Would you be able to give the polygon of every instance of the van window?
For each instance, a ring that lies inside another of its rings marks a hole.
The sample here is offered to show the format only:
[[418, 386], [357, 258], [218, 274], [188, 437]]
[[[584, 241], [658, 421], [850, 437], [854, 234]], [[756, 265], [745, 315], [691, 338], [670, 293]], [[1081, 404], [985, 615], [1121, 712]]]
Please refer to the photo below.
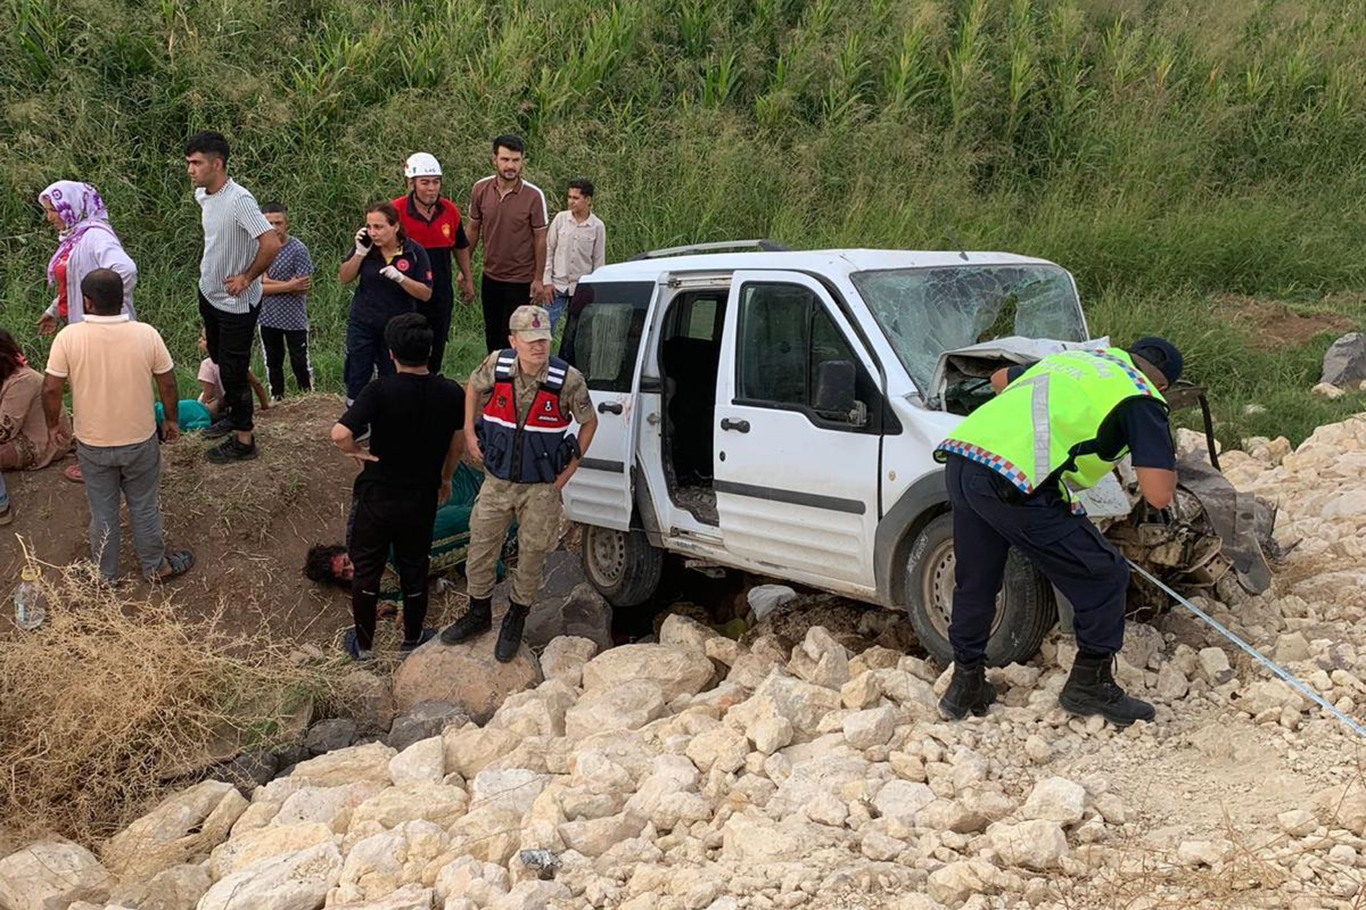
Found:
[[654, 282], [579, 282], [569, 305], [569, 315], [558, 356], [582, 372], [591, 391], [631, 392], [642, 331], [655, 287]]
[[847, 361], [859, 366], [859, 361], [818, 297], [808, 289], [799, 285], [749, 283], [742, 289], [739, 319], [738, 398], [753, 402], [794, 406], [809, 410], [814, 405], [820, 364], [829, 361]]

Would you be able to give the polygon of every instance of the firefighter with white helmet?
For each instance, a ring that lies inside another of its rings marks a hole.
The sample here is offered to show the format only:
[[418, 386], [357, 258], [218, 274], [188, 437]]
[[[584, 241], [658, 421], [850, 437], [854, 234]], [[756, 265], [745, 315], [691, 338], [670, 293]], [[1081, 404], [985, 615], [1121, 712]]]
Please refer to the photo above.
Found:
[[408, 157], [403, 168], [409, 191], [392, 201], [406, 235], [424, 248], [428, 255], [433, 275], [432, 297], [424, 311], [435, 334], [429, 365], [431, 372], [440, 373], [449, 334], [454, 301], [452, 278], [452, 257], [459, 274], [460, 296], [465, 303], [472, 301], [474, 294], [470, 261], [470, 246], [459, 211], [454, 202], [441, 195], [442, 171], [438, 158], [427, 152], [416, 152]]

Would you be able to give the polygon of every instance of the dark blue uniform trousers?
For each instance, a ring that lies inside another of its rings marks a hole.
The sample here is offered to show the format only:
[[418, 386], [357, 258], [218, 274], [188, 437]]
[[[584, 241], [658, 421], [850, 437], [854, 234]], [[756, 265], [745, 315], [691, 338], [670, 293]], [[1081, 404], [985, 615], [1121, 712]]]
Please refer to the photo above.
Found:
[[1086, 517], [1071, 514], [1059, 491], [1046, 489], [1020, 502], [1007, 501], [1013, 488], [1005, 478], [988, 468], [953, 454], [946, 462], [946, 481], [952, 507], [956, 569], [949, 637], [957, 663], [974, 663], [983, 660], [1010, 547], [1018, 549], [1070, 601], [1074, 611], [1074, 630], [1080, 652], [1111, 655], [1122, 647], [1128, 567], [1123, 557]]

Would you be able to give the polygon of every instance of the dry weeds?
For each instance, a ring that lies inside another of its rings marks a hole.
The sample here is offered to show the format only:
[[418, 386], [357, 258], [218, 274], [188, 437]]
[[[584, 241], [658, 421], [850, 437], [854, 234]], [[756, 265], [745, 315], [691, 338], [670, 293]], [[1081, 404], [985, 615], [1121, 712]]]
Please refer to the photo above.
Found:
[[245, 747], [268, 747], [284, 740], [329, 684], [319, 665], [302, 662], [264, 633], [228, 634], [221, 621], [224, 605], [206, 621], [187, 621], [159, 591], [131, 585], [116, 589], [95, 580], [88, 564], [66, 567], [42, 566], [48, 618], [35, 632], [13, 631], [0, 645], [0, 818], [16, 832], [31, 835], [56, 833], [90, 844], [118, 829], [135, 814], [214, 761], [222, 761]]

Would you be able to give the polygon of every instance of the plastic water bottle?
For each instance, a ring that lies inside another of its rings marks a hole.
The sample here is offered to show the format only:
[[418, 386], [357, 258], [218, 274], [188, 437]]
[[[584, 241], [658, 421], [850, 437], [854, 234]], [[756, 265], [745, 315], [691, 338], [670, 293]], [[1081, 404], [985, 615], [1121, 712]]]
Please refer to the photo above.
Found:
[[21, 630], [30, 631], [37, 628], [44, 620], [46, 615], [45, 598], [37, 583], [40, 576], [38, 568], [33, 566], [25, 566], [21, 573], [21, 581], [14, 595], [15, 611], [15, 623]]

